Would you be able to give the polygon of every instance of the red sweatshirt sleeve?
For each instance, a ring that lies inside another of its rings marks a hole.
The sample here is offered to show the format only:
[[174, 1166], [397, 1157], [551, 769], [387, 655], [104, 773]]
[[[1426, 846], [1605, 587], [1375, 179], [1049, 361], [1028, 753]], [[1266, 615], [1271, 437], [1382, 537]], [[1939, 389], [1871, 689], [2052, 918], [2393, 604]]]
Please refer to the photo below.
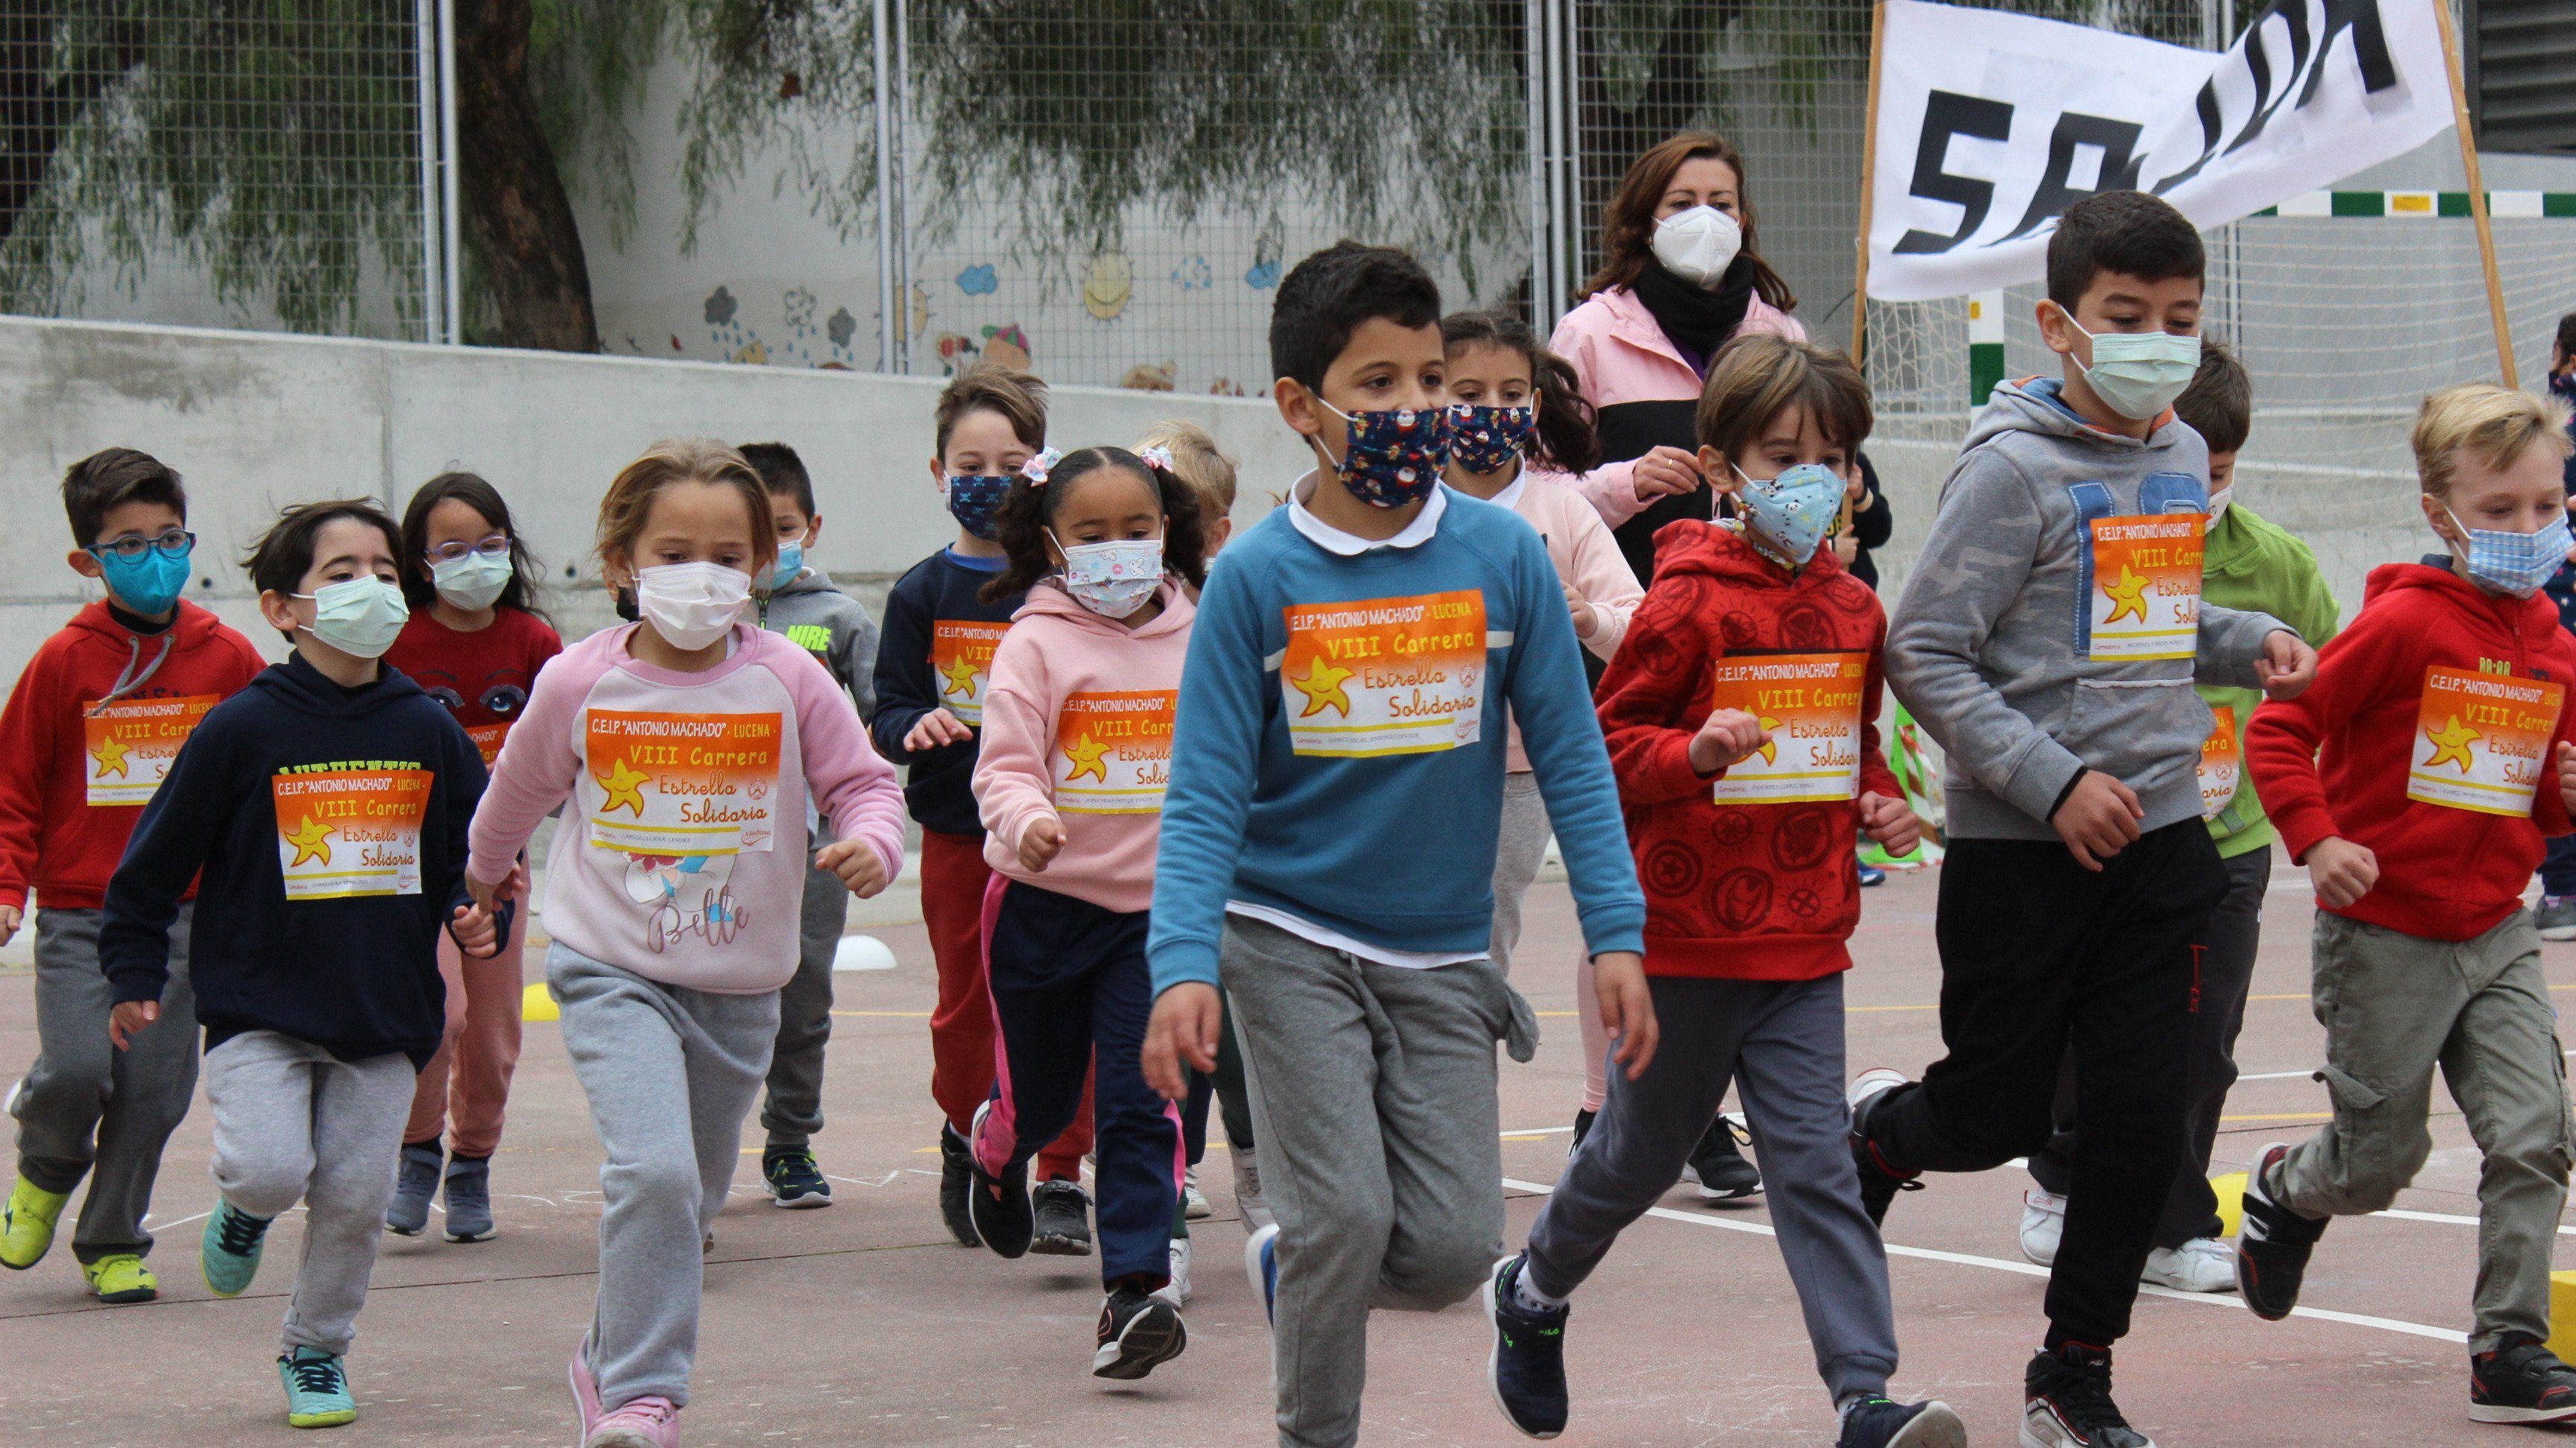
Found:
[[43, 828], [45, 801], [55, 760], [60, 702], [55, 696], [59, 686], [53, 649], [43, 647], [27, 664], [0, 714], [0, 907], [24, 908], [32, 887]]
[[1619, 649], [1599, 685], [1597, 710], [1623, 805], [1643, 806], [1677, 801], [1710, 789], [1713, 776], [1700, 775], [1689, 760], [1689, 744], [1706, 717], [1708, 700], [1699, 687], [1706, 676], [1702, 664], [1716, 656], [1700, 622], [1709, 580], [1694, 574], [1676, 574], [1658, 580], [1638, 606]]
[[2316, 843], [2340, 833], [2320, 780], [2316, 755], [2324, 739], [2388, 689], [2409, 655], [2410, 627], [2395, 609], [2365, 610], [2321, 651], [2317, 676], [2311, 686], [2294, 701], [2267, 700], [2255, 710], [2245, 735], [2246, 764], [2267, 813], [2295, 862], [2302, 862]]

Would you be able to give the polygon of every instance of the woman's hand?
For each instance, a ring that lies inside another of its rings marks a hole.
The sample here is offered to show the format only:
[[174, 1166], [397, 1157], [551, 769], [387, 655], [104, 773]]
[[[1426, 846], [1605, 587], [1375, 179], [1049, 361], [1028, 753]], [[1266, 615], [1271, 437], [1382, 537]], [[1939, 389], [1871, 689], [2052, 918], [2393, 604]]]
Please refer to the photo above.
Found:
[[1706, 484], [1695, 455], [1678, 448], [1658, 445], [1633, 463], [1631, 478], [1638, 501], [1650, 504], [1661, 497], [1686, 495]]

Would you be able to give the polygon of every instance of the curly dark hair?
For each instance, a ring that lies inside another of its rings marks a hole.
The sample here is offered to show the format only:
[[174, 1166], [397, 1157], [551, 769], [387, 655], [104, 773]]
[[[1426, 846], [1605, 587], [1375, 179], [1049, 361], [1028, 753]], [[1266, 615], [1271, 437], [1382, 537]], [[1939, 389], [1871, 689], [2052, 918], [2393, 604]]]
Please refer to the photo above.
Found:
[[1014, 478], [996, 514], [996, 539], [1006, 555], [1006, 566], [980, 590], [979, 598], [991, 604], [1018, 595], [1058, 571], [1046, 548], [1046, 532], [1079, 479], [1102, 468], [1120, 468], [1148, 481], [1156, 488], [1164, 514], [1163, 557], [1166, 570], [1183, 578], [1194, 588], [1204, 585], [1205, 540], [1200, 491], [1173, 472], [1118, 446], [1082, 448], [1056, 461], [1043, 485], [1032, 484], [1025, 474]]

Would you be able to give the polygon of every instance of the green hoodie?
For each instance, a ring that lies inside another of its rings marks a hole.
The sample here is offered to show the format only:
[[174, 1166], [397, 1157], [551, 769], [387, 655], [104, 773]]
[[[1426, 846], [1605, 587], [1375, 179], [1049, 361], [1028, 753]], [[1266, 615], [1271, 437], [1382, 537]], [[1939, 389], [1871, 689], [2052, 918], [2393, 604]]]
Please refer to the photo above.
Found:
[[[2311, 646], [2322, 647], [2339, 628], [2339, 606], [2325, 583], [2310, 549], [2299, 538], [2234, 502], [2206, 532], [2202, 601], [2228, 608], [2266, 613], [2295, 629]], [[2233, 709], [2235, 784], [2233, 795], [2208, 823], [2222, 859], [2270, 846], [2275, 836], [2249, 775], [2242, 768], [2244, 731], [2263, 695], [2255, 689], [2203, 686], [2198, 691], [2212, 710]]]

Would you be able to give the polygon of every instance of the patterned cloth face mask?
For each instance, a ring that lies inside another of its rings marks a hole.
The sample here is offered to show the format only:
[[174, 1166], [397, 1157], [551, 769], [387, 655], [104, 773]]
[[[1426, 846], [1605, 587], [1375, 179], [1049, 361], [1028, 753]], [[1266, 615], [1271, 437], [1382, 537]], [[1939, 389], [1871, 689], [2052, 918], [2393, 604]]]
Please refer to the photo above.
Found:
[[1525, 455], [1526, 444], [1535, 431], [1536, 409], [1533, 405], [1499, 406], [1460, 403], [1447, 407], [1447, 422], [1450, 432], [1450, 460], [1472, 474], [1489, 476]]
[[1735, 469], [1743, 484], [1737, 495], [1745, 537], [1763, 554], [1791, 569], [1800, 568], [1812, 560], [1838, 513], [1846, 491], [1846, 482], [1823, 464], [1802, 464], [1786, 469], [1774, 478], [1757, 480]]
[[2445, 513], [2467, 541], [2463, 551], [2466, 576], [2489, 591], [2526, 599], [2532, 596], [2567, 562], [2576, 537], [2563, 513], [2534, 533], [2467, 529], [2446, 506]]
[[[1344, 458], [1335, 468], [1342, 483], [1355, 497], [1372, 506], [1391, 510], [1427, 499], [1449, 457], [1451, 445], [1448, 410], [1442, 407], [1345, 413], [1317, 396], [1317, 402], [1347, 424], [1347, 443]], [[1320, 454], [1321, 442], [1309, 439]]]
[[1163, 573], [1163, 539], [1155, 537], [1069, 544], [1055, 540], [1064, 560], [1060, 578], [1067, 592], [1084, 608], [1105, 618], [1122, 619], [1139, 610], [1160, 585]]
[[996, 536], [995, 515], [1012, 479], [1004, 475], [951, 475], [944, 480], [943, 491], [948, 510], [970, 535], [989, 541]]

